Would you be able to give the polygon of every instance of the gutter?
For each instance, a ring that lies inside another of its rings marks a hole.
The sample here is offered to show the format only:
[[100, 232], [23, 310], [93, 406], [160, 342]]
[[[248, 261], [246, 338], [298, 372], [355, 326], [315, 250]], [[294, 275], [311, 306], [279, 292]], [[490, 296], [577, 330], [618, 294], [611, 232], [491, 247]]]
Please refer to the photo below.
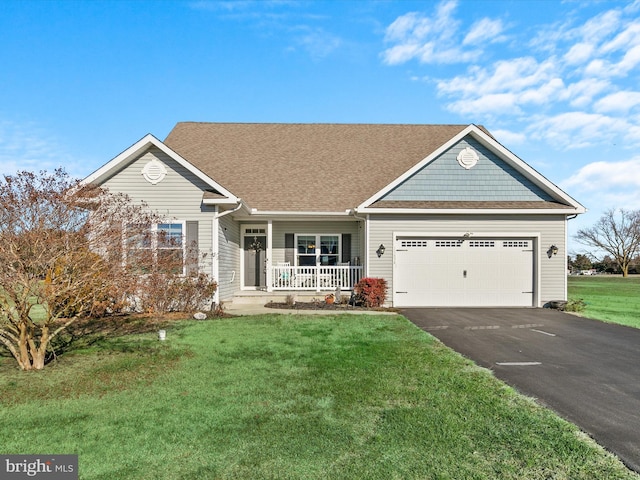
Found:
[[216, 213], [215, 218], [218, 219], [227, 215], [233, 213], [237, 212], [243, 206], [242, 201], [239, 197], [238, 199], [238, 203], [236, 207], [230, 210], [225, 211], [221, 213]]

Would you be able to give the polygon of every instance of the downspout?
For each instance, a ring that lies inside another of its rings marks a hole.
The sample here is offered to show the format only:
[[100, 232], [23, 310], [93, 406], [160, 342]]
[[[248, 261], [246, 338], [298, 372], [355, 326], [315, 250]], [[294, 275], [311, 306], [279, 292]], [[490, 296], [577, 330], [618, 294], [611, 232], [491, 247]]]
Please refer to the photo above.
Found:
[[237, 212], [242, 206], [242, 201], [239, 197], [238, 200], [238, 204], [234, 209], [225, 211], [226, 212], [218, 213], [216, 212], [215, 218], [218, 219], [229, 214]]

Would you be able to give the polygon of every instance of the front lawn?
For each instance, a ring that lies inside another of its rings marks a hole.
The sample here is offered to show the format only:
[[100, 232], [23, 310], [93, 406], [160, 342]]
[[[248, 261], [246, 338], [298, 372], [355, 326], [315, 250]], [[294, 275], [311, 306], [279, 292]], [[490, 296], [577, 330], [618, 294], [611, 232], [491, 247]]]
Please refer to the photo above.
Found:
[[167, 342], [159, 342], [152, 333], [129, 335], [88, 347], [41, 372], [18, 373], [7, 360], [0, 365], [0, 425], [0, 453], [79, 453], [80, 479], [380, 479], [550, 479], [639, 478], [574, 427], [497, 380], [489, 372], [462, 358], [400, 316], [362, 315], [329, 316], [267, 315], [224, 320], [175, 322], [168, 330]]
[[568, 299], [573, 300], [582, 299], [586, 304], [586, 308], [581, 314], [586, 317], [640, 328], [640, 275], [633, 275], [626, 278], [612, 275], [598, 275], [594, 276], [568, 276]]

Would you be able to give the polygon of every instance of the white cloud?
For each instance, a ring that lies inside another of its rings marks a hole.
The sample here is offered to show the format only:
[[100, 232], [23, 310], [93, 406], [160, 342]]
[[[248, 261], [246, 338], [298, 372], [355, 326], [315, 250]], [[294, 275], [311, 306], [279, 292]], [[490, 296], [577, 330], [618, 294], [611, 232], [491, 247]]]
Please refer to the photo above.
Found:
[[453, 101], [446, 107], [451, 111], [480, 114], [495, 113], [502, 113], [506, 115], [513, 115], [522, 113], [522, 107], [529, 105], [542, 105], [566, 94], [566, 88], [561, 78], [557, 76], [555, 63], [553, 58], [541, 63], [530, 57], [525, 57], [507, 61], [500, 61], [495, 63], [491, 69], [472, 67], [467, 74], [456, 77], [448, 81], [441, 80], [437, 84], [438, 94], [460, 98]]
[[520, 132], [514, 132], [509, 130], [499, 129], [493, 129], [491, 132], [496, 139], [502, 144], [506, 146], [511, 145], [516, 145], [523, 144], [526, 140], [526, 135]]
[[584, 64], [592, 55], [595, 49], [593, 44], [580, 42], [576, 44], [571, 47], [567, 53], [563, 57], [565, 61], [568, 65], [573, 65]]
[[560, 187], [575, 194], [579, 199], [592, 213], [591, 223], [596, 221], [599, 216], [607, 209], [612, 208], [640, 209], [640, 155], [626, 160], [617, 162], [613, 161], [598, 161], [589, 163], [581, 168], [574, 174], [560, 183]]
[[594, 110], [598, 112], [604, 112], [625, 113], [637, 106], [640, 105], [640, 92], [628, 91], [621, 91], [606, 96], [597, 101], [594, 105]]
[[565, 149], [573, 149], [587, 147], [605, 140], [610, 142], [625, 135], [631, 125], [624, 119], [611, 117], [600, 114], [581, 112], [566, 112], [554, 116], [542, 117], [534, 121], [527, 130], [534, 139], [544, 140], [558, 148]]
[[388, 49], [384, 53], [385, 62], [391, 65], [404, 63], [419, 55], [421, 47], [418, 43], [408, 43], [406, 44], [397, 45]]
[[300, 27], [302, 34], [297, 36], [296, 41], [298, 46], [307, 51], [311, 58], [315, 60], [320, 60], [329, 56], [343, 45], [343, 40], [339, 37], [328, 32], [321, 28]]
[[636, 22], [632, 22], [624, 27], [625, 28], [610, 41], [606, 42], [600, 49], [602, 53], [609, 53], [613, 51], [624, 50], [631, 46], [638, 45], [640, 42], [640, 23]]
[[450, 0], [441, 2], [437, 5], [435, 13], [431, 16], [415, 12], [408, 13], [399, 17], [387, 27], [385, 34], [385, 42], [392, 45], [382, 52], [383, 62], [389, 65], [395, 65], [402, 64], [414, 59], [426, 64], [438, 63], [445, 64], [466, 63], [474, 61], [481, 57], [483, 50], [477, 47], [462, 48], [462, 46], [474, 45], [483, 41], [490, 40], [499, 41], [504, 28], [502, 22], [498, 20], [484, 19], [472, 27], [471, 31], [465, 35], [463, 30], [460, 26], [460, 21], [452, 16], [457, 6], [457, 1]]
[[518, 93], [529, 87], [539, 85], [552, 79], [555, 75], [555, 67], [553, 61], [549, 60], [541, 64], [531, 57], [524, 57], [508, 60], [495, 62], [491, 69], [472, 66], [467, 74], [458, 76], [450, 80], [439, 81], [437, 85], [440, 94], [460, 94], [465, 97], [501, 93]]
[[517, 96], [512, 93], [501, 93], [497, 94], [488, 94], [478, 98], [472, 99], [464, 99], [452, 102], [447, 105], [447, 109], [462, 116], [469, 116], [476, 117], [480, 114], [486, 115], [493, 114], [498, 114], [508, 112], [512, 115], [517, 114], [522, 112], [517, 103]]
[[52, 170], [61, 166], [72, 168], [75, 163], [71, 161], [70, 157], [60, 146], [57, 140], [50, 135], [41, 127], [33, 123], [19, 123], [0, 119], [0, 174], [13, 174], [20, 170]]
[[[463, 117], [491, 123], [510, 133], [513, 141], [522, 141], [525, 137], [560, 150], [576, 149], [616, 143], [625, 148], [640, 146], [640, 86], [637, 82], [637, 73], [640, 66], [640, 0], [631, 5], [608, 7], [607, 3], [597, 15], [585, 17], [586, 10], [579, 7], [569, 12], [562, 21], [547, 25], [512, 25], [514, 44], [490, 52], [495, 40], [504, 38], [505, 26], [500, 19], [485, 17], [465, 30], [456, 16], [456, 2], [442, 2], [431, 17], [417, 11], [398, 18], [387, 30], [386, 41], [392, 44], [384, 52], [386, 63], [399, 64], [414, 60], [424, 63], [468, 63], [463, 72], [459, 68], [448, 76], [434, 79], [438, 96], [445, 99], [444, 108]], [[454, 21], [455, 28], [441, 29], [438, 20]], [[519, 45], [517, 57], [509, 57], [509, 46]], [[524, 38], [533, 29], [540, 33], [528, 43]], [[500, 60], [490, 62], [485, 60], [501, 54]], [[412, 75], [417, 79], [421, 76], [414, 71]], [[518, 43], [518, 34], [523, 35]]]
[[568, 85], [561, 99], [569, 101], [569, 106], [576, 108], [586, 108], [593, 102], [593, 98], [611, 88], [611, 82], [608, 80], [587, 78]]
[[505, 40], [505, 37], [501, 35], [504, 30], [504, 26], [501, 20], [495, 20], [488, 18], [484, 18], [474, 24], [463, 40], [463, 45], [476, 44], [487, 41], [493, 42]]
[[593, 190], [602, 192], [610, 190], [622, 191], [631, 190], [637, 190], [640, 186], [640, 156], [625, 161], [615, 162], [599, 161], [590, 163], [579, 169], [576, 173], [566, 180], [562, 182], [562, 187], [573, 188], [585, 191]]

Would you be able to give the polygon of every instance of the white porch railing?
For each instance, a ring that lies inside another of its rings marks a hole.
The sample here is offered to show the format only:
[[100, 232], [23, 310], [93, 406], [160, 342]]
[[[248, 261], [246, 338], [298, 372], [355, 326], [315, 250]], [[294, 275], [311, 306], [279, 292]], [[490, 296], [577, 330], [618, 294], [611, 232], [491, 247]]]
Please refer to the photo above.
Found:
[[352, 290], [355, 284], [359, 281], [362, 276], [363, 266], [273, 266], [267, 269], [267, 284], [270, 285], [272, 290], [303, 290], [318, 291], [327, 290], [334, 291], [338, 286], [342, 290]]

